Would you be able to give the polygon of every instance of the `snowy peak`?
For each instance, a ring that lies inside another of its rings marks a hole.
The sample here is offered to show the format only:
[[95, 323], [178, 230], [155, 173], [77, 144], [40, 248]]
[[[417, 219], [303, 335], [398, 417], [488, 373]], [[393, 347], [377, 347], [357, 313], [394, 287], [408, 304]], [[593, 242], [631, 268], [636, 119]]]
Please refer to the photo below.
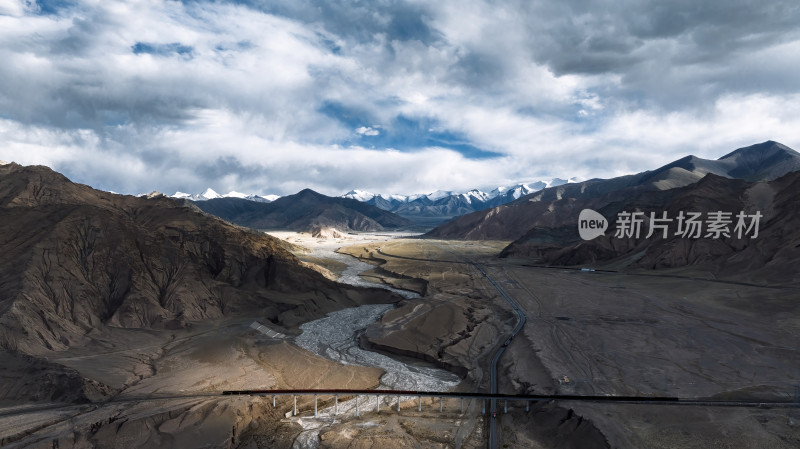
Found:
[[184, 199], [192, 201], [203, 201], [220, 198], [235, 198], [244, 199], [257, 202], [262, 202], [266, 203], [271, 202], [280, 197], [276, 195], [269, 195], [263, 196], [251, 194], [247, 194], [236, 191], [231, 191], [226, 194], [222, 195], [219, 194], [211, 188], [207, 188], [203, 193], [195, 194], [191, 194], [179, 191], [178, 191], [170, 197], [180, 199]]
[[262, 196], [258, 195], [249, 195], [245, 198], [252, 201], [261, 202], [272, 202], [280, 198], [280, 197], [281, 196], [272, 194]]
[[487, 193], [479, 189], [473, 189], [463, 193], [443, 190], [439, 190], [426, 194], [405, 195], [391, 194], [374, 194], [363, 190], [353, 189], [340, 197], [347, 198], [378, 205], [384, 208], [401, 203], [412, 203], [419, 200], [427, 201], [431, 203], [441, 202], [446, 198], [459, 198], [467, 203], [484, 203], [501, 201], [492, 201], [500, 197], [510, 200], [550, 187], [561, 185], [573, 182], [579, 182], [578, 178], [571, 178], [567, 180], [556, 178], [549, 181], [538, 181], [531, 183], [521, 183], [511, 186], [500, 186]]
[[375, 195], [371, 193], [365, 191], [359, 190], [354, 189], [343, 195], [342, 196], [343, 198], [354, 199], [362, 202], [366, 202], [375, 197]]
[[172, 195], [172, 198], [183, 199], [194, 201], [203, 201], [216, 198], [220, 198], [223, 197], [212, 189], [208, 188], [206, 191], [200, 194], [191, 194], [183, 192], [178, 191]]
[[508, 203], [521, 197], [548, 187], [565, 184], [572, 181], [556, 178], [550, 181], [538, 181], [530, 183], [520, 183], [515, 185], [498, 187], [487, 193], [479, 189], [473, 189], [462, 193], [443, 190], [438, 190], [429, 194], [402, 195], [376, 194], [354, 189], [343, 195], [343, 198], [355, 199], [375, 206], [381, 209], [395, 213], [404, 217], [439, 218], [447, 218], [465, 214]]
[[473, 189], [460, 195], [463, 197], [469, 202], [476, 200], [482, 202], [488, 201], [492, 197], [487, 193], [483, 192], [477, 189]]
[[203, 194], [201, 194], [202, 197], [208, 200], [209, 199], [221, 198], [222, 196], [220, 195], [212, 189], [208, 188]]
[[455, 192], [449, 191], [438, 190], [436, 191], [431, 193], [427, 195], [425, 195], [428, 199], [432, 201], [436, 201], [442, 198], [449, 196], [453, 196]]
[[[231, 191], [228, 193], [220, 196], [223, 197], [234, 198], [247, 199], [248, 195], [240, 192], [235, 191]], [[213, 192], [213, 190], [209, 189], [206, 192], [210, 191]]]
[[511, 196], [515, 199], [517, 199], [526, 194], [534, 192], [531, 188], [524, 184], [520, 184], [511, 188], [510, 188], [507, 194]]
[[520, 197], [550, 186], [548, 182], [539, 181], [530, 185], [522, 183], [509, 187], [500, 186], [489, 193], [489, 199], [493, 199], [499, 197], [509, 197], [513, 199], [517, 199]]
[[380, 194], [376, 196], [378, 196], [388, 201], [392, 201], [407, 202], [409, 201], [411, 197], [407, 196], [400, 195], [394, 194], [389, 195], [381, 194]]

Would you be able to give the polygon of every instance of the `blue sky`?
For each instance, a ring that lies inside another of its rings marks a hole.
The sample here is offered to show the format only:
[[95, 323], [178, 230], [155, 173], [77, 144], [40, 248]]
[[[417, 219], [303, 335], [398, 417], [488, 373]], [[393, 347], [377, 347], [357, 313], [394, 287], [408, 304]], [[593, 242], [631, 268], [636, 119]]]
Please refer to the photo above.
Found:
[[742, 146], [773, 139], [800, 150], [800, 8], [796, 1], [648, 1], [644, 0], [488, 1], [183, 1], [56, 1], [0, 0], [0, 160], [50, 166], [78, 182], [123, 193], [217, 190], [286, 195], [308, 187], [333, 196], [354, 188], [383, 193], [423, 193], [439, 189], [463, 190], [560, 177], [608, 177], [654, 168], [690, 153], [713, 159]]

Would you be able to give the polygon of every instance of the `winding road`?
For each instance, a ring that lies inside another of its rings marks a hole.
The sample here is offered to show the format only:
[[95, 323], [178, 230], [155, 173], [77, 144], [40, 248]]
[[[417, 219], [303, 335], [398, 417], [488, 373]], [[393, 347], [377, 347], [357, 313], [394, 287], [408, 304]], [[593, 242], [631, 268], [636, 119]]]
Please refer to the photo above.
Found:
[[[464, 260], [464, 262], [437, 260], [427, 260], [428, 262], [433, 261], [452, 263], [466, 263], [471, 265], [483, 275], [498, 292], [509, 304], [517, 315], [518, 320], [516, 325], [509, 336], [497, 350], [494, 355], [490, 367], [490, 395], [498, 395], [498, 381], [497, 366], [501, 356], [505, 351], [507, 347], [522, 329], [527, 321], [526, 315], [518, 303], [506, 293], [500, 285], [477, 263], [462, 256], [456, 254], [438, 244], [433, 244], [440, 249], [453, 254], [456, 258]], [[489, 449], [496, 449], [498, 437], [497, 424], [497, 399], [493, 397], [490, 401], [490, 419], [488, 443]], [[393, 257], [397, 257], [409, 259], [414, 259], [408, 257], [396, 256], [384, 253], [379, 250], [380, 254]]]
[[[498, 393], [498, 385], [497, 366], [500, 358], [511, 341], [523, 328], [527, 320], [525, 313], [517, 303], [476, 263], [471, 263], [491, 284], [511, 306], [517, 315], [518, 321], [510, 336], [497, 351], [492, 360], [490, 368], [490, 394], [495, 395]], [[488, 440], [490, 449], [497, 449], [497, 399], [492, 398], [490, 404], [490, 417], [489, 436]]]

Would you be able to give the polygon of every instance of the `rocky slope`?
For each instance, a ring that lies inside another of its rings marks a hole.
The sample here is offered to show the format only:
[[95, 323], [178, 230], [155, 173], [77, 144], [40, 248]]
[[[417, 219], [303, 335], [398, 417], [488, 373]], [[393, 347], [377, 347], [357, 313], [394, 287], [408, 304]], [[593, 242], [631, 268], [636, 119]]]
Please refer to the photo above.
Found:
[[183, 202], [160, 196], [140, 198], [112, 194], [74, 183], [45, 167], [28, 167], [11, 164], [0, 166], [0, 307], [0, 348], [15, 354], [40, 354], [82, 344], [100, 334], [109, 326], [132, 328], [179, 328], [190, 322], [257, 309], [278, 324], [290, 326], [339, 308], [372, 301], [385, 303], [398, 300], [383, 290], [356, 289], [338, 284], [301, 265], [279, 240], [220, 221]]
[[314, 228], [333, 228], [342, 231], [377, 231], [408, 226], [410, 221], [374, 206], [351, 199], [330, 197], [320, 194], [309, 189], [306, 189], [296, 194], [280, 198], [271, 203], [262, 203], [236, 198], [218, 198], [194, 203], [202, 210], [237, 224], [258, 229], [278, 229], [298, 231], [308, 231]]
[[[692, 267], [717, 277], [775, 285], [800, 282], [800, 276], [794, 268], [800, 261], [800, 202], [796, 195], [800, 188], [800, 172], [793, 172], [771, 182], [749, 182], [710, 174], [697, 183], [672, 190], [644, 192], [621, 201], [562, 201], [554, 203], [555, 209], [566, 208], [576, 210], [601, 206], [596, 210], [609, 220], [609, 228], [605, 235], [589, 241], [580, 240], [577, 230], [577, 220], [550, 227], [542, 226], [533, 228], [503, 251], [503, 256], [529, 258], [540, 264], [627, 267], [650, 269]], [[666, 238], [660, 229], [648, 238], [650, 211], [658, 217], [665, 211], [674, 219], [682, 212], [701, 212], [703, 220], [707, 220], [709, 212], [722, 211], [731, 212], [730, 236], [709, 237], [707, 227], [703, 228], [701, 238], [690, 238], [676, 234], [678, 224], [673, 221]], [[618, 238], [614, 236], [620, 211], [643, 212], [646, 219], [639, 237]], [[750, 214], [760, 213], [758, 236], [753, 238], [753, 233], [739, 235], [735, 232], [736, 216], [741, 211]]]
[[692, 156], [685, 157], [655, 170], [609, 179], [595, 179], [548, 188], [523, 197], [508, 204], [462, 216], [432, 230], [426, 235], [437, 238], [482, 240], [480, 239], [517, 240], [535, 228], [548, 229], [538, 237], [547, 240], [557, 238], [557, 228], [568, 223], [576, 223], [581, 208], [588, 207], [598, 210], [609, 204], [626, 200], [646, 192], [662, 191], [690, 185], [697, 182], [708, 174], [751, 181], [770, 181], [800, 168], [800, 154], [780, 143], [768, 141], [763, 143], [739, 149], [716, 160], [708, 160]]

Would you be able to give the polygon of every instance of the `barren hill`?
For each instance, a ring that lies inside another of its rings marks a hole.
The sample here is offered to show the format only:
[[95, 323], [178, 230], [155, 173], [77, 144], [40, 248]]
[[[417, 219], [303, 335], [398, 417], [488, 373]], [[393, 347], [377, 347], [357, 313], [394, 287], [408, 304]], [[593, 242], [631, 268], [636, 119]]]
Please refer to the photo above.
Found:
[[150, 328], [180, 327], [194, 321], [256, 309], [267, 314], [277, 324], [292, 325], [342, 307], [373, 301], [386, 303], [397, 299], [382, 290], [358, 289], [337, 284], [302, 266], [278, 239], [230, 225], [181, 202], [161, 196], [141, 198], [111, 194], [72, 182], [46, 167], [0, 166], [0, 299], [0, 348], [17, 353], [40, 354], [76, 345], [103, 333], [105, 327]]
[[[690, 185], [697, 182], [708, 174], [751, 181], [770, 181], [800, 168], [800, 153], [773, 140], [739, 149], [716, 160], [708, 160], [692, 156], [685, 157], [655, 170], [609, 179], [596, 179], [548, 188], [520, 198], [512, 203], [462, 216], [440, 226], [426, 235], [435, 238], [517, 240], [533, 228], [556, 228], [567, 223], [576, 223], [578, 214], [584, 206], [598, 210], [608, 204], [632, 198], [644, 192], [662, 191]], [[582, 207], [572, 206], [573, 202], [580, 202]]]
[[353, 199], [330, 197], [320, 194], [308, 188], [296, 194], [282, 197], [271, 203], [261, 203], [235, 198], [219, 198], [195, 203], [200, 209], [237, 224], [258, 229], [281, 229], [299, 231], [309, 231], [313, 228], [325, 227], [337, 229], [341, 231], [377, 231], [407, 226], [411, 223], [406, 219], [368, 204]]
[[[608, 203], [596, 210], [609, 219], [609, 228], [605, 235], [589, 241], [580, 240], [577, 230], [577, 221], [550, 228], [542, 226], [534, 228], [503, 250], [504, 257], [527, 258], [536, 263], [563, 266], [580, 266], [651, 269], [689, 267], [695, 272], [708, 274], [714, 277], [746, 282], [768, 283], [772, 285], [800, 283], [800, 276], [795, 268], [800, 261], [800, 205], [797, 193], [800, 189], [800, 172], [794, 172], [771, 182], [752, 182], [709, 175], [696, 184], [670, 190], [646, 192], [622, 201]], [[676, 234], [675, 218], [682, 212], [699, 212], [706, 221], [709, 212], [722, 211], [731, 213], [730, 236], [709, 237], [705, 228], [700, 238], [691, 238]], [[618, 214], [622, 211], [644, 213], [645, 220], [639, 237], [615, 237]], [[762, 215], [758, 224], [758, 235], [752, 239], [753, 233], [738, 235], [734, 232], [739, 211], [751, 215], [757, 212]], [[648, 238], [650, 212], [654, 212], [657, 219], [665, 212], [673, 219], [667, 238], [659, 228]], [[569, 206], [575, 208], [589, 207], [590, 203], [578, 201]]]

